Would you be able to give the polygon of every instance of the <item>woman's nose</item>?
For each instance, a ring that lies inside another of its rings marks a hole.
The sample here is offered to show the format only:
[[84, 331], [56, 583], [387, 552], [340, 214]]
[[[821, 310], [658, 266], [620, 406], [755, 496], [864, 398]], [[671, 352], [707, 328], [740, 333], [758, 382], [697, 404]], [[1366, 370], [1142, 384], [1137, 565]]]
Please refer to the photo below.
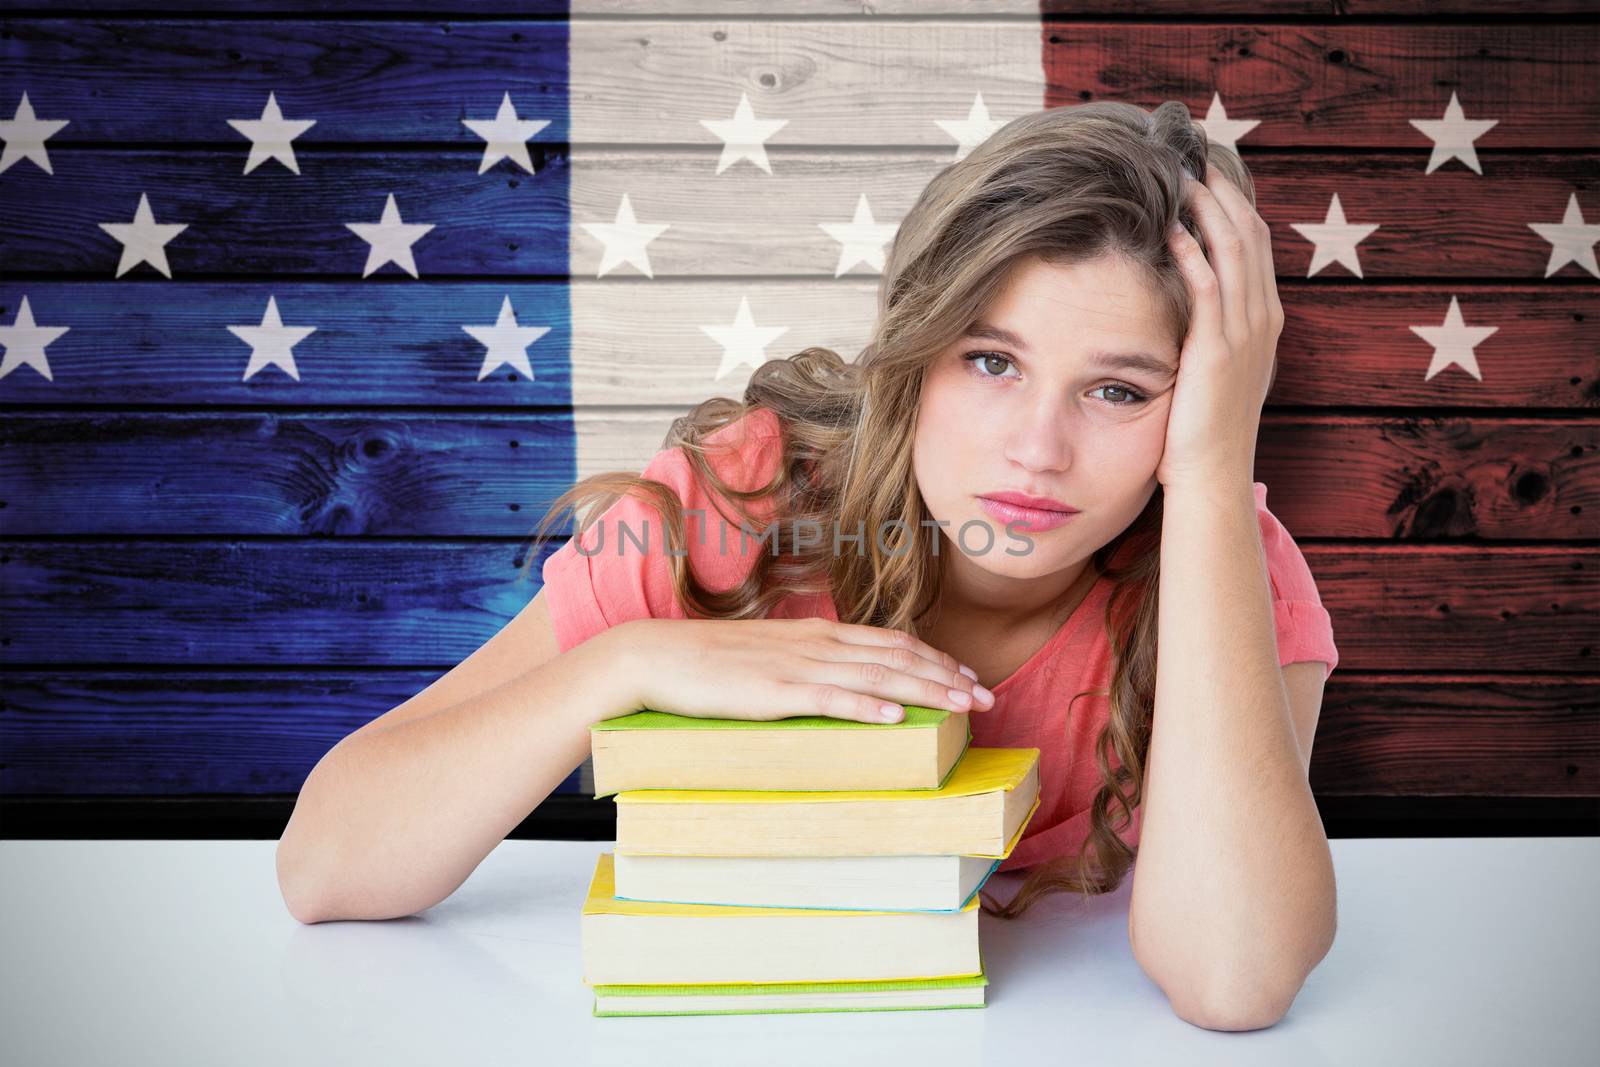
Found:
[[1054, 402], [1042, 401], [1028, 406], [1013, 414], [1007, 433], [1007, 458], [1028, 468], [1046, 470], [1061, 469], [1069, 465], [1071, 452], [1070, 429], [1071, 416], [1065, 404]]

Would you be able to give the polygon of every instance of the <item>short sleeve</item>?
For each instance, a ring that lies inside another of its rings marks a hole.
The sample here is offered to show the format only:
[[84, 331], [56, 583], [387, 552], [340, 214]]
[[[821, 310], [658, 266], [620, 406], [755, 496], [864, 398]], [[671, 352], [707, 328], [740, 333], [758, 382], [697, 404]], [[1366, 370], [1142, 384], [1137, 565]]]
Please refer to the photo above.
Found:
[[[563, 652], [628, 619], [651, 617], [666, 609], [662, 597], [670, 595], [670, 562], [660, 550], [660, 515], [641, 498], [630, 494], [613, 503], [580, 538], [572, 537], [546, 559], [542, 569], [542, 580], [559, 649]], [[682, 494], [677, 475], [686, 472], [686, 461], [679, 450], [659, 451], [640, 473], [645, 477], [668, 482]]]
[[[616, 501], [579, 537], [572, 537], [544, 561], [541, 575], [558, 647], [563, 652], [622, 622], [643, 618], [684, 618], [685, 614], [674, 589], [662, 516], [644, 497], [629, 493]], [[688, 561], [697, 579], [713, 590], [726, 590], [743, 579], [761, 546], [754, 539], [746, 544], [737, 523], [729, 524], [718, 510], [737, 515], [727, 498], [709, 492], [699, 479], [682, 447], [659, 450], [640, 473], [670, 486], [685, 509]], [[707, 457], [716, 473], [740, 490], [760, 487], [782, 453], [774, 414], [758, 408], [742, 429], [743, 419], [708, 436], [707, 445], [733, 444], [735, 450], [713, 452]]]
[[1301, 661], [1318, 661], [1326, 664], [1325, 679], [1338, 664], [1339, 654], [1334, 640], [1331, 619], [1321, 600], [1316, 583], [1304, 555], [1282, 523], [1266, 507], [1267, 486], [1256, 481], [1255, 488], [1257, 515], [1271, 583], [1275, 626], [1280, 665]]

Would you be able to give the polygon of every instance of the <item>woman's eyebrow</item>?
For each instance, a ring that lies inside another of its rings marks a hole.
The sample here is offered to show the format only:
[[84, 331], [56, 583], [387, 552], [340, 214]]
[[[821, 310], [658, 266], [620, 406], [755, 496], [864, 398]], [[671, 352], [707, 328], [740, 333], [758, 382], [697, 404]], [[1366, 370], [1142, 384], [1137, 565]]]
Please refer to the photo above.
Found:
[[1013, 347], [1025, 353], [1029, 351], [1029, 347], [1019, 334], [996, 325], [982, 321], [977, 321], [965, 330], [965, 336], [993, 340]]
[[1090, 363], [1100, 367], [1142, 370], [1158, 377], [1174, 376], [1178, 369], [1168, 361], [1146, 352], [1118, 352], [1114, 353], [1096, 352], [1091, 355]]
[[[1093, 352], [1089, 361], [1091, 365], [1108, 368], [1140, 370], [1158, 377], [1170, 377], [1177, 373], [1176, 367], [1168, 361], [1148, 352], [1136, 351], [1132, 352]], [[1015, 332], [985, 321], [976, 321], [965, 332], [965, 336], [996, 341], [1010, 346], [1024, 353], [1030, 353], [1029, 347], [1023, 338]]]

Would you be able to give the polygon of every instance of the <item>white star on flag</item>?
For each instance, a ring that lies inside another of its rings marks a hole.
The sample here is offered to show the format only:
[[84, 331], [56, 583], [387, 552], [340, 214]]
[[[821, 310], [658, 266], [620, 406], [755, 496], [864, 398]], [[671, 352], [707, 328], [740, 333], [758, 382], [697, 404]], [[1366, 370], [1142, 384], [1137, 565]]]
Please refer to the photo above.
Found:
[[1528, 223], [1529, 227], [1553, 246], [1544, 277], [1549, 277], [1568, 262], [1575, 262], [1596, 277], [1600, 277], [1600, 266], [1597, 261], [1594, 245], [1600, 238], [1600, 224], [1586, 224], [1575, 193], [1570, 193], [1564, 216], [1560, 223]]
[[478, 173], [483, 174], [502, 158], [510, 158], [528, 173], [534, 173], [534, 168], [525, 142], [550, 124], [548, 120], [524, 120], [519, 118], [507, 91], [503, 96], [496, 115], [493, 120], [463, 119], [462, 123], [487, 142]]
[[369, 244], [369, 253], [363, 273], [364, 279], [387, 262], [393, 262], [415, 279], [419, 276], [410, 246], [433, 228], [436, 224], [407, 224], [402, 221], [394, 194], [390, 193], [379, 223], [346, 223], [345, 225]]
[[818, 223], [819, 227], [835, 240], [841, 242], [842, 246], [834, 277], [839, 277], [859, 262], [864, 262], [881, 274], [886, 260], [883, 245], [895, 236], [899, 224], [882, 224], [875, 222], [867, 197], [863, 192], [859, 197], [852, 221], [848, 223]]
[[731, 325], [700, 325], [700, 329], [723, 346], [722, 358], [715, 378], [720, 379], [734, 368], [742, 364], [758, 367], [766, 360], [765, 347], [787, 331], [789, 327], [758, 327], [754, 322], [747, 297], [741, 296], [735, 319]]
[[1218, 92], [1214, 91], [1213, 99], [1205, 117], [1197, 123], [1204, 128], [1209, 142], [1223, 145], [1229, 149], [1237, 151], [1236, 141], [1258, 125], [1260, 120], [1245, 120], [1229, 119]]
[[276, 158], [295, 174], [300, 173], [291, 141], [315, 124], [316, 120], [285, 120], [272, 92], [259, 119], [226, 119], [229, 125], [251, 140], [251, 149], [243, 173], [248, 174], [265, 161]]
[[1464, 323], [1456, 297], [1452, 296], [1450, 305], [1443, 323], [1438, 326], [1409, 326], [1410, 330], [1434, 346], [1434, 353], [1424, 380], [1430, 379], [1453, 364], [1460, 366], [1478, 380], [1483, 381], [1473, 350], [1475, 346], [1497, 331], [1499, 327], [1469, 327]]
[[504, 295], [496, 323], [492, 325], [463, 325], [462, 329], [488, 348], [476, 379], [482, 381], [502, 364], [507, 364], [530, 380], [535, 378], [526, 350], [527, 347], [549, 332], [549, 327], [535, 326], [524, 327], [518, 324], [513, 307], [508, 295]]
[[938, 126], [957, 141], [957, 150], [954, 159], [958, 161], [963, 158], [984, 141], [994, 132], [1006, 124], [1006, 120], [992, 119], [980, 91], [975, 96], [966, 118], [961, 120], [933, 119]]
[[1380, 227], [1376, 224], [1355, 225], [1347, 223], [1338, 194], [1333, 193], [1324, 223], [1290, 223], [1292, 228], [1314, 244], [1314, 252], [1306, 276], [1311, 277], [1329, 264], [1341, 263], [1359, 278], [1363, 276], [1356, 245]]
[[601, 277], [611, 269], [624, 262], [630, 263], [649, 277], [654, 278], [646, 246], [669, 228], [671, 224], [644, 224], [637, 221], [628, 194], [623, 193], [613, 223], [580, 223], [583, 229], [604, 244], [604, 252], [596, 276]]
[[1409, 120], [1410, 124], [1432, 139], [1434, 145], [1424, 173], [1432, 173], [1437, 167], [1453, 158], [1458, 158], [1475, 172], [1481, 174], [1482, 172], [1473, 141], [1497, 124], [1498, 120], [1467, 120], [1456, 94], [1453, 90], [1442, 120]]
[[227, 330], [252, 347], [249, 363], [241, 380], [247, 381], [257, 373], [270, 365], [276, 364], [297, 382], [299, 377], [292, 351], [292, 346], [314, 332], [317, 328], [309, 326], [286, 326], [282, 322], [274, 297], [269, 294], [269, 301], [259, 325], [226, 325]]
[[0, 153], [0, 174], [4, 172], [20, 159], [28, 159], [53, 177], [53, 171], [44, 142], [51, 136], [67, 125], [70, 120], [49, 120], [37, 118], [25, 91], [12, 119], [0, 121], [0, 138], [5, 141], [4, 151]]
[[45, 347], [67, 332], [70, 327], [50, 327], [36, 325], [27, 296], [23, 294], [15, 321], [9, 326], [0, 325], [0, 347], [4, 348], [4, 357], [0, 364], [0, 380], [4, 378], [21, 365], [30, 365], [47, 380], [54, 381], [45, 351]]
[[97, 224], [124, 246], [115, 276], [119, 277], [141, 262], [147, 262], [167, 278], [172, 277], [163, 246], [186, 228], [188, 224], [156, 224], [146, 193], [141, 192], [133, 223], [101, 223]]
[[746, 93], [742, 92], [733, 118], [729, 120], [699, 120], [700, 123], [723, 141], [723, 147], [715, 173], [721, 174], [725, 169], [741, 159], [747, 159], [768, 174], [772, 173], [764, 142], [787, 124], [789, 120], [756, 120]]

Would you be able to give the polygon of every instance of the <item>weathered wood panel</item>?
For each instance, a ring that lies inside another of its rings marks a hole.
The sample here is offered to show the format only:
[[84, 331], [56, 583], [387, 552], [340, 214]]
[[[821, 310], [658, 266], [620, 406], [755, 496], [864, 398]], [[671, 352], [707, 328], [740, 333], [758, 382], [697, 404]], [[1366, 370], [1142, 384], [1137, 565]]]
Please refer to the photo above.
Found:
[[[382, 669], [352, 673], [334, 670], [194, 672], [179, 669], [143, 671], [17, 671], [9, 675], [0, 722], [7, 743], [0, 759], [0, 794], [161, 795], [294, 793], [326, 750], [348, 733], [409, 698], [436, 678], [438, 671]], [[1370, 675], [1342, 669], [1329, 681], [1311, 765], [1312, 785], [1319, 795], [1429, 795], [1584, 796], [1600, 790], [1600, 679], [1505, 676], [1415, 679], [1404, 675]], [[592, 766], [587, 758], [562, 785], [560, 792], [575, 793]]]
[[[789, 326], [770, 355], [822, 343], [851, 358], [870, 329], [877, 275], [859, 263], [836, 279], [838, 248], [817, 223], [847, 219], [864, 191], [879, 221], [897, 221], [956, 147], [934, 118], [964, 118], [978, 91], [995, 119], [1085, 99], [1185, 100], [1198, 117], [1218, 92], [1232, 118], [1260, 122], [1239, 143], [1259, 182], [1288, 314], [1255, 473], [1310, 560], [1342, 650], [1320, 724], [1311, 780], [1327, 801], [1478, 798], [1594, 799], [1597, 785], [1597, 421], [1600, 387], [1593, 278], [1572, 262], [1546, 280], [1550, 248], [1527, 224], [1557, 221], [1574, 193], [1590, 224], [1600, 218], [1600, 27], [1565, 0], [1521, 11], [1476, 0], [1011, 2], [798, 0], [780, 12], [750, 0], [585, 0], [566, 6], [363, 0], [360, 9], [291, 1], [82, 0], [73, 19], [0, 0], [0, 55], [3, 115], [26, 88], [39, 115], [73, 120], [49, 142], [55, 176], [20, 162], [0, 177], [0, 323], [11, 323], [25, 294], [38, 322], [72, 327], [51, 348], [54, 382], [22, 367], [0, 382], [9, 417], [0, 428], [0, 661], [15, 669], [0, 705], [0, 793], [122, 797], [290, 794], [329, 744], [416, 691], [503, 626], [538, 588], [538, 568], [518, 583], [528, 533], [548, 499], [582, 473], [643, 465], [674, 414], [709, 395], [739, 395], [750, 367], [727, 367], [700, 325], [725, 324], [746, 295], [760, 324]], [[316, 332], [299, 346], [299, 381], [272, 367], [245, 380], [246, 348], [225, 326], [258, 323], [268, 296]], [[170, 247], [173, 281], [143, 266], [114, 279], [119, 249], [98, 223], [129, 220], [143, 190], [160, 220], [190, 226]], [[390, 266], [363, 280], [367, 247], [344, 223], [375, 220], [391, 191], [407, 221], [437, 225], [417, 246], [418, 280]], [[672, 224], [650, 247], [654, 278], [626, 266], [598, 280], [599, 246], [579, 224], [611, 220], [625, 191], [642, 221]], [[318, 120], [297, 142], [300, 176], [273, 163], [244, 176], [247, 142], [224, 120], [256, 117], [271, 90], [289, 117]], [[760, 118], [789, 120], [769, 141], [771, 176], [745, 163], [715, 175], [720, 146], [699, 120], [726, 118], [743, 91]], [[1351, 222], [1380, 226], [1359, 246], [1364, 281], [1335, 265], [1306, 280], [1312, 247], [1291, 224], [1321, 222], [1335, 193]], [[490, 116], [508, 91], [522, 116], [550, 121], [529, 143], [535, 174], [504, 161], [480, 176], [484, 144], [461, 120]], [[1439, 117], [1454, 91], [1469, 118], [1498, 120], [1478, 141], [1481, 176], [1454, 161], [1425, 175], [1430, 143], [1409, 121]], [[500, 364], [480, 382], [484, 349], [460, 327], [490, 321], [508, 297], [522, 322], [550, 330], [528, 349], [532, 379]], [[1430, 348], [1409, 327], [1437, 325], [1454, 297], [1469, 324], [1499, 328], [1477, 348], [1478, 376], [1454, 365], [1429, 378]], [[561, 788], [584, 789], [586, 762]]]
[[[1425, 147], [1428, 142], [1407, 120], [1438, 118], [1456, 88], [1469, 117], [1498, 119], [1482, 148], [1600, 148], [1600, 84], [1592, 75], [1600, 38], [1596, 24], [1252, 23], [1035, 22], [1017, 19], [784, 18], [715, 23], [657, 18], [477, 21], [321, 20], [312, 35], [298, 19], [251, 19], [247, 36], [227, 20], [165, 19], [106, 21], [91, 19], [12, 19], [0, 58], [0, 82], [21, 85], [73, 123], [57, 136], [72, 141], [227, 141], [237, 137], [221, 118], [256, 117], [269, 91], [283, 91], [286, 116], [317, 119], [301, 143], [474, 143], [462, 118], [492, 115], [504, 92], [550, 124], [539, 138], [580, 143], [698, 144], [711, 137], [699, 120], [726, 116], [741, 90], [756, 90], [760, 117], [790, 120], [770, 144], [949, 145], [950, 137], [931, 119], [964, 117], [979, 91], [994, 116], [1003, 119], [1046, 105], [1119, 98], [1146, 106], [1174, 97], [1203, 114], [1218, 91], [1231, 117], [1262, 121], [1248, 137], [1253, 146]], [[206, 108], [186, 106], [198, 93]]]
[[[58, 415], [35, 413], [13, 416], [0, 430], [0, 474], [7, 534], [34, 537], [63, 530], [96, 535], [520, 536], [574, 479], [573, 428], [566, 415], [137, 414]], [[1316, 416], [1264, 414], [1255, 476], [1273, 492], [1268, 505], [1299, 537], [1393, 539], [1548, 539], [1593, 537], [1600, 508], [1600, 418], [1554, 419]], [[593, 447], [580, 474], [611, 469], [640, 470], [660, 446], [676, 410], [637, 409], [589, 413], [581, 436]]]
[[[8, 634], [0, 644], [5, 664], [296, 665], [388, 666], [461, 661], [508, 620], [540, 589], [543, 552], [525, 579], [518, 573], [525, 555], [519, 545], [480, 541], [190, 541], [10, 542], [0, 547]], [[1331, 617], [1341, 655], [1340, 671], [1436, 671], [1593, 673], [1597, 662], [1592, 621], [1600, 607], [1600, 559], [1591, 547], [1301, 545]]]
[[[782, 15], [792, 18], [801, 16], [921, 19], [952, 16], [987, 19], [1060, 20], [1093, 15], [1164, 18], [1233, 16], [1282, 19], [1443, 18], [1470, 16], [1507, 17], [1508, 9], [1503, 0], [783, 0]], [[596, 16], [677, 17], [724, 16], [747, 18], [772, 14], [772, 0], [527, 0], [515, 3], [474, 0], [360, 0], [359, 11], [398, 17], [422, 11], [460, 16], [492, 17], [544, 15], [580, 18]], [[323, 0], [74, 0], [73, 9], [106, 13], [199, 12], [211, 15], [277, 12], [314, 16], [347, 13], [354, 5], [335, 5]], [[1593, 13], [1589, 0], [1541, 0], [1537, 7], [1511, 12], [1517, 22], [1536, 23], [1554, 18]], [[37, 0], [0, 0], [0, 11], [38, 8]]]
[[[83, 150], [64, 158], [53, 178], [32, 166], [6, 173], [8, 197], [0, 205], [0, 254], [15, 269], [135, 282], [260, 275], [361, 280], [370, 247], [345, 224], [377, 221], [392, 194], [405, 222], [435, 225], [412, 246], [419, 278], [387, 263], [365, 280], [375, 285], [482, 276], [597, 275], [603, 248], [580, 224], [612, 221], [625, 193], [640, 221], [670, 226], [647, 245], [652, 278], [625, 264], [605, 276], [653, 281], [684, 277], [837, 277], [841, 246], [819, 224], [849, 221], [864, 191], [877, 221], [898, 224], [948, 157], [943, 153], [800, 150], [775, 156], [772, 176], [746, 166], [716, 177], [718, 196], [705, 195], [719, 151], [698, 147], [688, 151], [594, 149], [545, 157], [537, 175], [509, 171], [478, 176], [476, 153], [424, 152], [384, 155], [330, 150], [306, 161], [301, 177], [281, 170], [241, 174], [240, 153]], [[1273, 227], [1275, 264], [1284, 278], [1304, 278], [1314, 247], [1290, 225], [1323, 222], [1336, 193], [1349, 222], [1381, 227], [1356, 246], [1366, 278], [1460, 278], [1542, 280], [1552, 249], [1528, 224], [1560, 221], [1574, 192], [1589, 219], [1600, 217], [1600, 202], [1591, 198], [1600, 157], [1589, 155], [1497, 156], [1480, 175], [1454, 163], [1424, 175], [1425, 151], [1415, 155], [1252, 154], [1249, 159], [1263, 218]], [[173, 279], [142, 263], [116, 279], [122, 246], [98, 224], [130, 221], [145, 192], [157, 222], [188, 225], [165, 248]], [[861, 261], [845, 268], [845, 277], [878, 278], [876, 270]], [[1334, 265], [1318, 277], [1351, 277], [1345, 267]], [[1590, 277], [1569, 263], [1561, 279]]]
[[[754, 366], [744, 362], [725, 368], [721, 347], [699, 326], [730, 323], [745, 298], [758, 325], [786, 329], [766, 350], [767, 358], [783, 358], [811, 344], [830, 348], [851, 362], [868, 340], [874, 319], [877, 279], [659, 279], [646, 285], [619, 277], [571, 281], [431, 281], [425, 286], [336, 281], [193, 281], [163, 290], [164, 280], [0, 282], [0, 322], [12, 320], [24, 294], [38, 323], [70, 327], [47, 348], [53, 379], [22, 369], [0, 379], [0, 397], [19, 408], [90, 404], [142, 405], [157, 409], [183, 405], [509, 407], [606, 407], [668, 404], [687, 408], [712, 395], [740, 396]], [[1322, 277], [1279, 282], [1286, 318], [1270, 405], [1412, 409], [1436, 405], [1501, 411], [1600, 408], [1600, 287], [1578, 285], [1386, 284]], [[1441, 323], [1454, 296], [1467, 322], [1498, 328], [1476, 351], [1482, 380], [1458, 366], [1428, 378], [1433, 348], [1408, 327]], [[270, 294], [284, 322], [317, 330], [294, 347], [297, 378], [274, 366], [244, 378], [252, 349], [225, 326], [259, 323]], [[487, 349], [461, 327], [493, 322], [503, 299], [509, 299], [520, 324], [550, 330], [526, 348], [533, 379], [502, 363], [480, 380]]]
[[1465, 676], [1348, 675], [1341, 681], [1342, 669], [1329, 680], [1313, 749], [1311, 784], [1314, 791], [1327, 795], [1414, 795], [1591, 796], [1600, 791], [1600, 678], [1551, 678], [1470, 674]]
[[[8, 678], [0, 725], [6, 744], [0, 760], [0, 794], [30, 793], [95, 795], [228, 793], [265, 794], [297, 792], [316, 762], [340, 739], [430, 685], [443, 672], [388, 668], [354, 673], [313, 669], [291, 673], [263, 671], [17, 671]], [[578, 767], [562, 786], [570, 791], [580, 784]]]

